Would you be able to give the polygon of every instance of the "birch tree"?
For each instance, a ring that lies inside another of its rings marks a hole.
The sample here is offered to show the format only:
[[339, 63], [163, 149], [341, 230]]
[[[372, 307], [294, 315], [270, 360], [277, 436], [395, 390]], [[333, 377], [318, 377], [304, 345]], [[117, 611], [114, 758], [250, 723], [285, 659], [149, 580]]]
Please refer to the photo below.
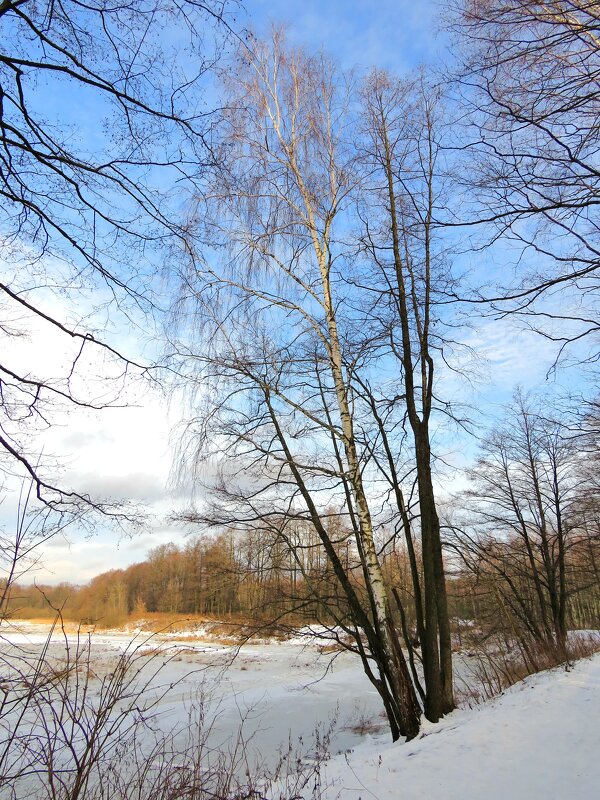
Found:
[[[221, 243], [202, 256], [190, 246], [177, 317], [188, 320], [200, 339], [173, 342], [173, 358], [196, 386], [197, 416], [190, 423], [180, 469], [203, 468], [209, 494], [187, 519], [230, 527], [253, 524], [284, 532], [281, 520], [287, 517], [315, 529], [344, 602], [335, 612], [385, 706], [393, 737], [414, 737], [419, 729], [422, 698], [426, 715], [434, 721], [453, 706], [449, 628], [440, 537], [434, 502], [428, 424], [433, 405], [433, 360], [431, 348], [429, 289], [421, 290], [434, 279], [430, 261], [423, 286], [406, 288], [413, 262], [381, 265], [380, 256], [393, 238], [398, 249], [417, 246], [392, 228], [399, 220], [378, 183], [386, 167], [375, 156], [382, 133], [369, 105], [373, 86], [364, 95], [325, 58], [287, 49], [278, 33], [270, 44], [256, 42], [241, 55], [228, 84], [230, 115], [219, 161], [228, 167], [219, 171], [194, 223], [210, 217], [205, 236]], [[382, 566], [389, 526], [397, 533], [403, 532], [411, 557], [418, 625], [424, 651], [425, 688], [423, 692], [411, 650], [409, 667], [403, 651], [398, 616], [405, 618], [400, 596]], [[348, 544], [335, 539], [333, 518], [352, 534], [356, 561], [349, 557]], [[369, 215], [378, 221], [377, 242], [370, 240], [363, 219]], [[399, 183], [392, 186], [392, 200], [410, 201]], [[406, 327], [410, 328], [404, 354], [395, 337]], [[411, 417], [412, 442], [405, 434], [405, 413]], [[409, 109], [395, 97], [399, 117]], [[404, 168], [394, 151], [391, 169]], [[418, 501], [409, 495], [417, 475]], [[421, 548], [415, 548], [415, 528], [421, 531]], [[425, 314], [425, 332], [416, 333]]]

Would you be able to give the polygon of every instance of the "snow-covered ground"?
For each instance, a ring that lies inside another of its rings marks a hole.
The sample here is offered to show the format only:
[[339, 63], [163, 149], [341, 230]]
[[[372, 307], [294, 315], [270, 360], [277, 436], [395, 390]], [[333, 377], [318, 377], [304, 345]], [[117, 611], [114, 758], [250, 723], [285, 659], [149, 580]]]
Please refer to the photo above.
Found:
[[[330, 760], [320, 766], [322, 796], [328, 800], [414, 800], [438, 797], [448, 800], [588, 800], [600, 796], [600, 656], [578, 663], [569, 673], [561, 669], [529, 678], [495, 700], [470, 710], [458, 710], [438, 725], [426, 725], [422, 737], [407, 744], [391, 744], [379, 700], [356, 659], [344, 652], [333, 658], [309, 638], [285, 642], [266, 642], [235, 648], [195, 636], [138, 636], [131, 645], [132, 633], [99, 632], [92, 635], [92, 691], [110, 671], [122, 653], [134, 647], [140, 655], [147, 651], [148, 666], [163, 665], [148, 690], [158, 698], [156, 723], [165, 731], [185, 729], [191, 704], [201, 693], [207, 700], [205, 724], [210, 728], [209, 746], [228, 752], [242, 734], [250, 767], [259, 763], [262, 769], [271, 770], [289, 741], [298, 754], [310, 755], [316, 725], [322, 733], [330, 729]], [[17, 627], [3, 626], [0, 635], [3, 658], [9, 661], [11, 647], [25, 648], [35, 655], [46, 640], [47, 627], [19, 622]], [[59, 633], [49, 651], [59, 664], [67, 644], [73, 648], [76, 636]], [[468, 672], [468, 660], [457, 658], [458, 674]], [[306, 800], [313, 797], [313, 781], [305, 789]]]
[[424, 800], [431, 797], [446, 800], [594, 800], [600, 796], [600, 654], [591, 659], [580, 661], [569, 671], [557, 669], [531, 677], [507, 690], [501, 697], [471, 710], [457, 710], [438, 725], [427, 725], [420, 738], [407, 744], [390, 745], [378, 740], [363, 743], [348, 754], [332, 758], [322, 769], [323, 782], [330, 785], [325, 797], [347, 800]]

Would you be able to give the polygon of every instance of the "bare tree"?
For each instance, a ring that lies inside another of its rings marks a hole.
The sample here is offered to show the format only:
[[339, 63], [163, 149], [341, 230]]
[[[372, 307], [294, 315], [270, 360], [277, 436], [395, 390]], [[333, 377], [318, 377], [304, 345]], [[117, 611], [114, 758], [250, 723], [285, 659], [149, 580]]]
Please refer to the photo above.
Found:
[[482, 453], [471, 473], [473, 488], [469, 491], [467, 506], [471, 520], [466, 522], [459, 537], [459, 552], [481, 585], [485, 583], [483, 575], [491, 576], [487, 585], [495, 599], [492, 605], [509, 626], [537, 644], [565, 651], [570, 601], [580, 592], [588, 589], [588, 582], [580, 571], [579, 564], [584, 539], [593, 540], [581, 525], [581, 504], [589, 505], [594, 500], [589, 492], [590, 486], [582, 481], [580, 443], [572, 439], [564, 422], [554, 419], [531, 400], [518, 393], [508, 416], [482, 443]]
[[[360, 357], [364, 336], [353, 331], [350, 297], [355, 293], [343, 272], [349, 265], [333, 236], [356, 183], [353, 152], [344, 139], [350, 112], [350, 89], [323, 56], [314, 58], [286, 50], [278, 34], [270, 46], [255, 42], [252, 54], [242, 54], [231, 89], [229, 134], [224, 145], [228, 154], [228, 170], [215, 179], [214, 199], [224, 235], [233, 246], [222, 272], [193, 259], [186, 289], [198, 304], [195, 312], [215, 333], [210, 358], [189, 354], [218, 387], [207, 401], [213, 406], [206, 418], [211, 442], [225, 442], [221, 452], [240, 467], [222, 477], [219, 515], [208, 518], [232, 525], [272, 514], [296, 513], [297, 504], [318, 535], [355, 616], [355, 641], [360, 648], [364, 636], [377, 669], [367, 673], [383, 697], [393, 735], [415, 736], [419, 728], [420, 709], [393, 622], [390, 595], [386, 587], [377, 548], [376, 533], [364, 469], [369, 456], [360, 443], [362, 434], [348, 363]], [[329, 535], [321, 510], [334, 500], [347, 516], [354, 532], [368, 595], [367, 608], [362, 605]]]
[[[374, 284], [382, 287], [377, 310], [384, 322], [383, 335], [387, 340], [386, 349], [400, 368], [404, 387], [402, 397], [397, 399], [405, 409], [412, 433], [418, 493], [424, 585], [420, 585], [405, 502], [399, 491], [397, 478], [394, 482], [399, 513], [403, 520], [409, 555], [411, 559], [418, 633], [421, 640], [427, 694], [426, 707], [428, 718], [435, 721], [454, 707], [452, 681], [452, 648], [439, 522], [433, 482], [430, 424], [434, 403], [434, 355], [448, 356], [443, 352], [450, 349], [448, 333], [443, 327], [437, 304], [446, 298], [452, 283], [447, 261], [440, 253], [433, 221], [445, 203], [441, 177], [441, 140], [440, 99], [438, 93], [422, 79], [412, 84], [392, 81], [384, 74], [374, 73], [366, 90], [366, 114], [369, 143], [366, 158], [374, 190], [369, 196], [370, 202], [363, 214], [365, 228], [363, 241], [374, 266]], [[391, 470], [395, 456], [388, 444], [384, 451]], [[373, 209], [380, 213], [374, 218]]]
[[[600, 19], [597, 3], [587, 0], [550, 0], [546, 3], [515, 0], [469, 0], [455, 5], [454, 24], [462, 44], [460, 82], [474, 128], [459, 144], [475, 156], [464, 168], [469, 194], [464, 203], [473, 208], [473, 217], [494, 225], [492, 239], [504, 244], [504, 259], [517, 248], [516, 282], [508, 283], [504, 274], [497, 289], [486, 287], [486, 299], [494, 301], [496, 309], [517, 311], [530, 326], [556, 341], [561, 347], [597, 331], [599, 236], [597, 207], [600, 177], [597, 164], [600, 111]], [[473, 198], [480, 204], [476, 213]]]
[[[326, 58], [287, 49], [278, 33], [270, 45], [252, 41], [252, 51], [242, 53], [229, 82], [229, 125], [223, 144], [223, 169], [216, 174], [212, 192], [197, 218], [211, 217], [208, 234], [221, 242], [224, 258], [203, 258], [191, 247], [177, 314], [199, 338], [173, 342], [173, 358], [196, 384], [197, 417], [190, 422], [180, 470], [198, 469], [199, 455], [218, 449], [219, 459], [204, 462], [210, 496], [187, 519], [226, 526], [263, 526], [281, 538], [290, 533], [282, 519], [313, 527], [340, 592], [331, 592], [331, 608], [347, 631], [384, 703], [393, 735], [415, 736], [419, 725], [419, 677], [410, 671], [401, 646], [402, 602], [382, 564], [390, 536], [403, 535], [411, 555], [419, 636], [424, 645], [426, 714], [435, 721], [453, 706], [450, 640], [440, 537], [431, 476], [432, 460], [428, 428], [433, 406], [433, 355], [441, 330], [432, 331], [432, 283], [438, 264], [430, 245], [426, 187], [436, 166], [432, 153], [419, 177], [407, 188], [395, 175], [407, 180], [421, 147], [430, 148], [423, 116], [411, 131], [388, 131], [398, 144], [387, 163], [380, 160], [383, 132], [374, 111], [378, 91], [374, 82], [361, 98], [348, 76], [340, 75]], [[400, 92], [388, 98], [395, 120], [415, 110]], [[419, 209], [400, 222], [400, 212], [390, 208], [390, 200]], [[353, 532], [352, 551], [346, 547], [347, 534], [335, 534], [334, 518], [341, 519], [341, 530]], [[419, 555], [425, 548], [426, 578], [421, 585]], [[415, 548], [414, 533], [420, 517], [421, 547]], [[409, 413], [412, 442], [403, 427]], [[375, 231], [365, 227], [365, 219], [377, 220]], [[387, 180], [386, 167], [393, 172], [391, 188]]]
[[[181, 179], [192, 181], [210, 157], [211, 115], [202, 103], [201, 80], [215, 58], [206, 23], [221, 21], [224, 3], [135, 1], [103, 2], [3, 0], [0, 4], [0, 233], [3, 249], [0, 288], [3, 309], [0, 378], [0, 447], [2, 471], [32, 478], [39, 500], [72, 512], [91, 501], [88, 496], [61, 486], [49, 476], [37, 438], [52, 422], [55, 406], [101, 408], [116, 401], [120, 385], [128, 373], [146, 374], [146, 365], [126, 357], [111, 341], [110, 324], [112, 309], [134, 322], [136, 312], [157, 308], [151, 277], [160, 269], [161, 249], [180, 234], [168, 189]], [[48, 337], [55, 337], [66, 357], [53, 374], [31, 351]], [[83, 385], [84, 361], [110, 362], [104, 373], [113, 377], [113, 387]], [[15, 350], [32, 333], [29, 353]], [[165, 41], [165, 32], [177, 30], [177, 44]]]

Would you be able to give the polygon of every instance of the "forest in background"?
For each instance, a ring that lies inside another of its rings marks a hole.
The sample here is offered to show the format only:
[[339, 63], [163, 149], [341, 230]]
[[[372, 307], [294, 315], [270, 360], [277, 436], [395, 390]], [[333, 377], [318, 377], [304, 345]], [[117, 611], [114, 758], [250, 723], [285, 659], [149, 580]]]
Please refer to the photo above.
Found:
[[[192, 537], [180, 545], [172, 543], [154, 548], [143, 562], [99, 575], [86, 584], [30, 585], [11, 584], [5, 599], [5, 615], [21, 619], [42, 618], [52, 619], [59, 609], [66, 620], [107, 629], [142, 620], [149, 614], [204, 617], [287, 632], [313, 622], [329, 627], [350, 625], [351, 611], [338, 590], [325, 550], [308, 521], [281, 519], [277, 533], [267, 526]], [[541, 505], [536, 509], [530, 484], [505, 482], [516, 493], [513, 498], [489, 497], [482, 489], [494, 485], [493, 452], [483, 456], [471, 476], [475, 487], [461, 497], [461, 504], [471, 506], [470, 515], [481, 514], [480, 529], [446, 524], [446, 540], [451, 624], [455, 633], [474, 625], [483, 636], [516, 635], [524, 641], [551, 636], [562, 618], [566, 629], [600, 629], [600, 540], [597, 533], [600, 508], [591, 498], [590, 488], [582, 473], [590, 471], [590, 459], [585, 459], [585, 471], [577, 446], [569, 465], [564, 457], [554, 471], [562, 478], [553, 495], [551, 462], [537, 451], [536, 470], [529, 478], [540, 478]], [[395, 621], [414, 642], [417, 638], [411, 595], [410, 563], [404, 542], [390, 531], [383, 532], [379, 550], [387, 579], [398, 593]], [[344, 527], [343, 520], [333, 511], [327, 514], [328, 530], [358, 593], [366, 590], [351, 530]], [[534, 509], [521, 529], [520, 503]], [[495, 452], [501, 463], [505, 451]], [[504, 505], [504, 518], [499, 513], [499, 505]]]

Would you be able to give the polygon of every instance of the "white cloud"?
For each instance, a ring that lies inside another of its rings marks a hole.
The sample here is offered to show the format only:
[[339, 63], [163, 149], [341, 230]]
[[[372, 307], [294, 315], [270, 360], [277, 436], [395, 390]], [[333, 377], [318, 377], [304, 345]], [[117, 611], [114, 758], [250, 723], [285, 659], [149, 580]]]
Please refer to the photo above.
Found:
[[[62, 486], [88, 494], [94, 499], [142, 502], [147, 513], [145, 532], [136, 540], [130, 540], [98, 519], [96, 536], [89, 537], [71, 525], [65, 537], [55, 538], [39, 549], [42, 563], [28, 578], [41, 582], [84, 582], [100, 572], [142, 560], [146, 549], [182, 537], [181, 530], [164, 524], [176, 500], [166, 489], [172, 462], [170, 439], [172, 426], [184, 412], [178, 399], [171, 401], [159, 387], [132, 375], [122, 380], [123, 366], [92, 344], [86, 346], [70, 384], [80, 398], [107, 403], [109, 407], [97, 411], [55, 400], [48, 410], [50, 427], [40, 424], [28, 441], [32, 458], [43, 452], [43, 462], [57, 463], [57, 469], [47, 473]], [[18, 324], [28, 332], [27, 337], [3, 338], [3, 363], [18, 372], [39, 379], [59, 380], [64, 389], [71, 365], [80, 345], [62, 334], [54, 327], [30, 315], [21, 315]], [[8, 534], [14, 529], [20, 480], [7, 478], [3, 487], [4, 501], [0, 506], [0, 521]], [[122, 350], [135, 359], [144, 350], [152, 350], [152, 343], [129, 328], [121, 327]], [[44, 296], [44, 310], [59, 319], [66, 319], [68, 309], [61, 297]]]

